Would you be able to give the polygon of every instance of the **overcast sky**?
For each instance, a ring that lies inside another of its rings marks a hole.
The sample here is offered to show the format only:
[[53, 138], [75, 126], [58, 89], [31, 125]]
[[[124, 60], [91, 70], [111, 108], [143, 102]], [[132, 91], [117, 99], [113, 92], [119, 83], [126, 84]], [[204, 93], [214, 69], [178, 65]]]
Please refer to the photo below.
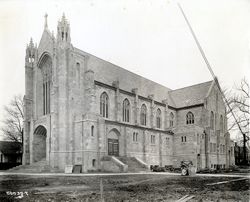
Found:
[[[157, 1], [153, 0], [114, 0], [101, 1], [94, 0], [76, 1], [47, 1], [1, 0], [0, 5], [0, 119], [3, 119], [2, 106], [7, 104], [15, 94], [24, 94], [24, 68], [25, 48], [31, 37], [35, 43], [39, 44], [44, 25], [44, 14], [48, 12], [48, 25], [50, 30], [56, 32], [57, 23], [64, 11], [71, 27], [71, 41], [74, 46], [115, 64], [173, 89], [211, 80], [212, 78], [205, 64], [180, 11], [177, 6], [176, 1], [161, 0]], [[245, 76], [250, 75], [250, 0], [179, 0], [215, 73], [218, 77], [222, 87], [231, 87]]]

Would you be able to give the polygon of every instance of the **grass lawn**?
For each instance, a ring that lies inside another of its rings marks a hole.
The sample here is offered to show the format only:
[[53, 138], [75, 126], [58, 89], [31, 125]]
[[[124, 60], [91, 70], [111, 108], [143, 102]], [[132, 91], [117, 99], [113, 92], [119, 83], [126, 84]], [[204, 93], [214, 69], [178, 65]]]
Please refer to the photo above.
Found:
[[[144, 174], [146, 175], [110, 176], [86, 176], [78, 177], [74, 176], [70, 177], [56, 176], [20, 176], [0, 176], [0, 201], [22, 201], [26, 202], [31, 201], [71, 201], [96, 202], [100, 201], [100, 182], [102, 178], [103, 190], [103, 197], [105, 202], [120, 201], [126, 202], [147, 201], [175, 201], [186, 195], [192, 195], [195, 197], [188, 201], [249, 201], [249, 180], [234, 181], [239, 178], [215, 177], [207, 177], [195, 176], [189, 177], [162, 175], [150, 175]], [[213, 185], [208, 185], [221, 181], [231, 181], [228, 183]], [[18, 194], [23, 194], [23, 197], [18, 198]]]

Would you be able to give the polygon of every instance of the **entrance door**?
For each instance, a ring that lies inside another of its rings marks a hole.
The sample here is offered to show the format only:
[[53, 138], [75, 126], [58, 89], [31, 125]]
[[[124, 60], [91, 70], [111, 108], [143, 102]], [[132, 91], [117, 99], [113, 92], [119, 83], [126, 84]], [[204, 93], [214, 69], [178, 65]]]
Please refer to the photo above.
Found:
[[119, 156], [119, 144], [118, 139], [108, 139], [108, 155], [115, 156]]

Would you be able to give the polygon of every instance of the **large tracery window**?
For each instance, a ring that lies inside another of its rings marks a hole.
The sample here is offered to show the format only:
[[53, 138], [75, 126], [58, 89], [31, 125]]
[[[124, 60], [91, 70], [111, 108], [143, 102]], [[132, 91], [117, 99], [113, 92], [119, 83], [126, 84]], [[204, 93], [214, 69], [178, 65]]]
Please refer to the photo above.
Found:
[[188, 112], [186, 116], [186, 124], [194, 124], [194, 116], [192, 112]]
[[140, 118], [141, 120], [141, 125], [142, 125], [146, 126], [147, 116], [147, 109], [145, 104], [143, 104], [141, 108]]
[[128, 100], [129, 99], [125, 99], [123, 102], [123, 121], [125, 122], [129, 122], [130, 104]]
[[109, 102], [108, 96], [106, 92], [105, 92], [101, 94], [100, 101], [100, 113], [102, 116], [103, 117], [108, 118], [108, 100]]
[[51, 86], [52, 68], [52, 61], [50, 57], [46, 55], [42, 58], [40, 65], [38, 66], [41, 68], [43, 84], [42, 86], [43, 96], [43, 115], [49, 114], [50, 112], [50, 98], [51, 100], [50, 93]]
[[159, 109], [157, 109], [156, 116], [156, 126], [157, 128], [161, 128], [161, 110]]

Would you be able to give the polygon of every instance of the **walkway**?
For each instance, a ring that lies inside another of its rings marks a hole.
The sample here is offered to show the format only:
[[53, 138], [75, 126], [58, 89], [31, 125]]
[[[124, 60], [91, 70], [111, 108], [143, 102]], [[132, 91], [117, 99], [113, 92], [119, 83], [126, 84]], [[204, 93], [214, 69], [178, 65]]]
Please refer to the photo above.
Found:
[[[139, 175], [164, 175], [175, 176], [179, 176], [182, 174], [178, 173], [159, 172], [149, 172], [131, 173], [81, 173], [77, 174], [73, 173], [72, 174], [58, 173], [22, 173], [4, 172], [0, 172], [0, 176], [15, 175], [35, 176], [64, 176], [62, 177], [69, 176], [80, 176], [104, 176], [120, 176]], [[233, 177], [231, 178], [242, 177], [249, 178], [250, 180], [250, 175], [248, 174], [243, 175], [241, 174], [196, 174], [192, 176], [199, 177], [199, 176], [206, 177]]]

